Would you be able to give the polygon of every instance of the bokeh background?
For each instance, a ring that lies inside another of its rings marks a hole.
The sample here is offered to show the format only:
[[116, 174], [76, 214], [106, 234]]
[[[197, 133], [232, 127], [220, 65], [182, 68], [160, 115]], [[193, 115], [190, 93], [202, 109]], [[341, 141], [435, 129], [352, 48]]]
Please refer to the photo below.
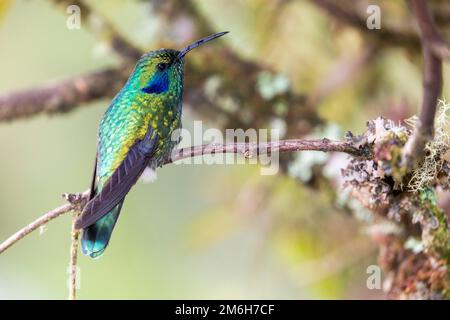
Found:
[[[81, 287], [77, 295], [82, 299], [216, 299], [261, 299], [370, 299], [384, 297], [382, 290], [370, 290], [366, 288], [367, 267], [376, 263], [377, 250], [366, 233], [365, 224], [369, 218], [362, 208], [356, 216], [343, 208], [339, 201], [347, 201], [310, 187], [311, 170], [334, 156], [307, 152], [293, 163], [288, 175], [260, 176], [257, 165], [169, 165], [158, 170], [158, 180], [152, 184], [137, 184], [129, 194], [108, 249], [101, 259], [95, 261], [80, 255]], [[363, 58], [368, 47], [363, 35], [354, 29], [338, 25], [309, 1], [201, 0], [193, 2], [216, 31], [232, 31], [222, 41], [239, 55], [270, 67], [299, 92], [311, 92], [320, 87], [333, 69], [337, 75], [353, 70], [346, 63], [363, 59], [349, 77], [317, 103], [316, 107], [325, 124], [312, 134], [338, 139], [348, 130], [358, 133], [364, 130], [366, 121], [380, 115], [399, 120], [414, 114], [421, 98], [420, 53], [400, 48], [372, 52], [370, 58]], [[43, 115], [23, 120], [0, 123], [0, 240], [4, 239], [45, 212], [63, 203], [61, 193], [83, 191], [89, 186], [95, 153], [97, 125], [110, 100], [103, 99], [83, 106], [67, 114]], [[118, 58], [83, 25], [78, 31], [66, 28], [67, 13], [45, 0], [0, 0], [0, 93], [21, 89], [118, 64]], [[67, 288], [71, 216], [67, 214], [49, 223], [43, 231], [33, 233], [0, 256], [0, 299], [63, 299], [67, 297]], [[147, 1], [98, 0], [90, 4], [104, 15], [132, 42], [147, 50], [154, 48], [162, 38], [178, 47], [188, 42], [183, 21], [170, 30]], [[377, 1], [383, 9], [382, 23], [409, 24], [408, 10], [401, 1]], [[197, 114], [186, 110], [183, 121], [185, 127], [191, 128]], [[336, 157], [327, 170], [336, 173], [345, 157]], [[368, 3], [362, 0], [359, 5], [363, 10]], [[236, 79], [236, 85], [247, 79]], [[444, 97], [450, 89], [444, 86]], [[448, 79], [448, 65], [444, 72]]]

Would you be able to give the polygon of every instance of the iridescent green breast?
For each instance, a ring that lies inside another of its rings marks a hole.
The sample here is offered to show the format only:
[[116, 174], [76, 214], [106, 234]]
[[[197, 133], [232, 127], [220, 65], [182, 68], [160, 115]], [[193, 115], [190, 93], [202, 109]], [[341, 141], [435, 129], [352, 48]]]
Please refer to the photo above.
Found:
[[181, 101], [175, 97], [170, 97], [168, 95], [147, 95], [131, 91], [123, 91], [115, 98], [103, 117], [100, 124], [99, 133], [97, 172], [97, 187], [101, 188], [106, 181], [125, 158], [130, 148], [134, 145], [136, 141], [142, 139], [149, 128], [159, 135], [158, 145], [150, 164], [153, 167], [159, 166], [170, 154], [177, 142], [172, 140], [172, 133], [177, 129], [181, 127]]

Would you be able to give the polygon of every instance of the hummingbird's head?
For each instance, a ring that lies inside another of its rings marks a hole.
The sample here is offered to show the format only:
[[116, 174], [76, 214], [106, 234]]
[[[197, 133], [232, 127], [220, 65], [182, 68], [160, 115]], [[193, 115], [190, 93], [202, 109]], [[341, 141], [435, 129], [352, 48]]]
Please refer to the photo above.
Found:
[[156, 95], [165, 93], [172, 88], [176, 89], [176, 88], [181, 86], [183, 78], [183, 71], [184, 63], [183, 59], [177, 59], [178, 51], [169, 49], [161, 49], [146, 53], [141, 58], [138, 63], [134, 74], [137, 75], [139, 88], [143, 93]]
[[187, 53], [202, 44], [224, 35], [229, 32], [221, 32], [198, 40], [179, 51], [170, 49], [161, 49], [149, 52], [143, 55], [137, 64], [134, 72], [130, 79], [132, 83], [137, 85], [141, 91], [147, 94], [154, 94], [156, 95], [165, 93], [169, 91], [181, 92], [183, 80], [184, 58]]

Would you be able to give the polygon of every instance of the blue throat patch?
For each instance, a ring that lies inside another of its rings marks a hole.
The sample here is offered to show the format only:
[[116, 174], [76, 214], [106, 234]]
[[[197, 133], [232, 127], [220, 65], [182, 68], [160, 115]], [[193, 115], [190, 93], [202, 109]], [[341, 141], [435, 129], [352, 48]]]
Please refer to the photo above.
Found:
[[147, 86], [141, 89], [144, 92], [148, 94], [152, 93], [157, 94], [163, 93], [167, 91], [169, 88], [169, 81], [167, 73], [163, 72], [164, 73], [158, 73], [154, 75]]

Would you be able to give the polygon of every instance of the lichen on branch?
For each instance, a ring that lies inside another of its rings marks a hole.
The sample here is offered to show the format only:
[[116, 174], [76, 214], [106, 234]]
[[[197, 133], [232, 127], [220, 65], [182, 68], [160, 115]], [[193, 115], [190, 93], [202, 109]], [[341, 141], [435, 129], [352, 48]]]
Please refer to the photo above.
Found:
[[[450, 298], [450, 233], [446, 214], [437, 206], [436, 189], [449, 189], [450, 166], [444, 157], [449, 145], [448, 134], [445, 130], [448, 121], [446, 113], [449, 108], [449, 104], [441, 103], [438, 112], [434, 139], [427, 143], [424, 158], [413, 172], [405, 174], [406, 170], [401, 160], [402, 150], [414, 130], [380, 117], [368, 122], [367, 131], [359, 136], [349, 138], [363, 148], [369, 150], [370, 156], [366, 157], [353, 158], [342, 172], [345, 182], [345, 186], [366, 208], [370, 210], [380, 225], [387, 220], [395, 223], [398, 227], [396, 232], [381, 228], [373, 235], [374, 240], [380, 244], [380, 262], [388, 276], [387, 287], [391, 298], [425, 299]], [[413, 249], [410, 243], [418, 243]], [[414, 126], [414, 121], [407, 122]]]

